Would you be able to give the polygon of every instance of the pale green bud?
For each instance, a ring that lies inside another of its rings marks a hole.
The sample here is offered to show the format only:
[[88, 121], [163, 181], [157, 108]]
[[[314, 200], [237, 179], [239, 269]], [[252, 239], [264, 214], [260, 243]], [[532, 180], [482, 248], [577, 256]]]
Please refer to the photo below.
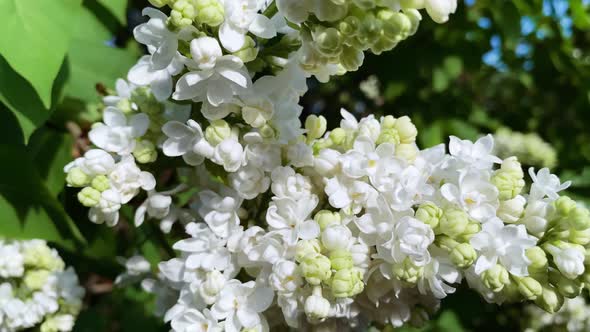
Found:
[[72, 167], [68, 172], [66, 177], [66, 181], [70, 186], [75, 187], [83, 187], [87, 185], [90, 181], [90, 177], [79, 168], [77, 167]]
[[217, 0], [195, 0], [195, 8], [197, 12], [196, 19], [199, 23], [206, 24], [213, 27], [220, 25], [224, 20], [224, 8], [221, 2]]
[[321, 210], [316, 213], [314, 217], [314, 221], [316, 221], [320, 227], [321, 230], [323, 230], [329, 226], [332, 225], [341, 223], [341, 217], [339, 213], [338, 212], [334, 212], [327, 210]]
[[308, 319], [309, 319], [313, 322], [320, 321], [328, 316], [330, 308], [330, 304], [328, 300], [319, 295], [315, 295], [308, 296], [304, 304], [304, 311]]
[[369, 13], [365, 17], [362, 21], [360, 32], [359, 36], [357, 38], [363, 43], [365, 47], [368, 47], [377, 41], [381, 34], [382, 25], [382, 21], [376, 18], [373, 14]]
[[157, 151], [155, 145], [150, 141], [146, 140], [142, 140], [137, 142], [135, 147], [133, 151], [133, 154], [137, 162], [142, 164], [154, 162], [157, 158]]
[[401, 159], [403, 159], [411, 162], [414, 161], [417, 156], [419, 151], [417, 147], [414, 143], [410, 144], [403, 144], [403, 143], [397, 145], [395, 151], [395, 156]]
[[51, 248], [46, 245], [47, 244], [42, 243], [42, 244], [35, 245], [28, 247], [24, 250], [24, 262], [27, 267], [35, 269], [42, 269], [50, 271], [61, 270], [66, 266], [59, 256], [55, 255]]
[[404, 14], [408, 17], [411, 23], [411, 27], [407, 34], [407, 36], [409, 36], [414, 35], [417, 31], [419, 27], [420, 22], [422, 18], [422, 17], [419, 11], [414, 9], [406, 9], [408, 10], [404, 10]]
[[499, 199], [503, 201], [512, 199], [518, 195], [522, 190], [525, 184], [524, 177], [520, 164], [515, 157], [511, 157], [504, 160], [500, 169], [495, 172], [491, 179], [492, 184], [498, 188], [499, 192]]
[[428, 203], [421, 204], [418, 208], [415, 213], [415, 218], [423, 222], [428, 225], [433, 229], [437, 227], [444, 212], [435, 204], [431, 202], [426, 202]]
[[502, 266], [496, 263], [496, 265], [483, 272], [481, 275], [482, 280], [484, 285], [488, 288], [494, 292], [500, 292], [510, 281], [508, 271]]
[[547, 257], [545, 252], [541, 247], [536, 246], [526, 249], [526, 255], [528, 259], [529, 259], [531, 263], [528, 267], [529, 271], [533, 270], [546, 269], [548, 262]]
[[468, 242], [471, 238], [474, 235], [480, 232], [481, 230], [481, 224], [477, 222], [470, 222], [466, 227], [464, 231], [459, 237], [458, 239], [464, 242]]
[[323, 55], [329, 57], [334, 57], [339, 56], [342, 50], [342, 45], [343, 39], [341, 33], [337, 29], [329, 27], [331, 28], [318, 28], [314, 33], [313, 38], [315, 42], [316, 49]]
[[556, 213], [562, 216], [566, 216], [577, 207], [577, 203], [569, 197], [567, 196], [562, 196], [553, 202], [553, 204]]
[[404, 144], [414, 143], [416, 139], [417, 133], [417, 129], [408, 116], [404, 116], [397, 119], [393, 127], [398, 131], [400, 138], [400, 142]]
[[332, 142], [336, 145], [340, 145], [344, 142], [346, 138], [346, 134], [344, 130], [341, 128], [336, 128], [330, 132], [329, 136]]
[[375, 0], [353, 0], [353, 3], [360, 8], [365, 10], [374, 8], [375, 6]]
[[460, 243], [450, 237], [445, 235], [437, 235], [435, 238], [435, 242], [437, 246], [449, 252], [456, 246]]
[[362, 64], [364, 60], [364, 55], [363, 51], [351, 46], [344, 45], [342, 48], [342, 52], [339, 59], [341, 65], [348, 71], [356, 71]]
[[34, 291], [42, 289], [45, 284], [50, 273], [48, 270], [33, 270], [26, 273], [24, 278], [24, 282], [26, 286], [29, 290]]
[[564, 297], [560, 294], [552, 287], [548, 287], [543, 287], [543, 291], [540, 297], [539, 295], [535, 301], [535, 303], [541, 308], [549, 313], [554, 313], [558, 311], [562, 306], [564, 302]]
[[412, 32], [413, 26], [412, 21], [409, 16], [399, 12], [395, 12], [383, 23], [384, 33], [387, 38], [392, 40], [398, 42], [404, 39]]
[[300, 263], [301, 272], [308, 283], [314, 285], [319, 285], [323, 281], [327, 281], [332, 274], [331, 269], [331, 263], [329, 258], [323, 255], [319, 254], [310, 254], [305, 256]]
[[376, 142], [376, 144], [389, 143], [396, 144], [396, 145], [400, 143], [400, 139], [399, 134], [396, 129], [390, 128], [385, 128], [381, 130], [381, 131]]
[[170, 13], [169, 21], [174, 27], [180, 28], [192, 25], [194, 19], [197, 13], [193, 4], [190, 0], [176, 0], [172, 6], [172, 9]]
[[361, 22], [357, 17], [353, 16], [349, 16], [339, 22], [338, 26], [338, 30], [340, 31], [342, 36], [344, 36], [348, 38], [352, 37], [358, 34], [360, 28]]
[[467, 227], [469, 223], [469, 218], [466, 212], [461, 209], [450, 207], [444, 211], [439, 223], [438, 232], [449, 236], [454, 238], [460, 235], [464, 232]]
[[270, 139], [275, 137], [276, 135], [276, 131], [268, 124], [266, 124], [259, 128], [259, 131], [262, 137], [265, 138]]
[[451, 250], [450, 257], [451, 261], [456, 265], [461, 268], [466, 268], [470, 266], [474, 263], [477, 258], [477, 254], [474, 249], [470, 244], [466, 243], [460, 243]]
[[[245, 63], [251, 62], [252, 61], [256, 59], [258, 55], [258, 49], [255, 42], [250, 36], [246, 36], [246, 40], [244, 45], [241, 49], [236, 52], [232, 54], [238, 57]], [[218, 0], [213, 0], [216, 1]]]
[[553, 270], [549, 272], [549, 280], [552, 285], [557, 288], [558, 292], [565, 297], [570, 298], [574, 298], [580, 295], [583, 288], [582, 282], [576, 279], [572, 280], [565, 277], [557, 270]]
[[577, 206], [568, 214], [568, 222], [571, 226], [577, 230], [586, 230], [590, 228], [590, 211], [582, 206]]
[[424, 7], [424, 0], [400, 0], [400, 4], [403, 9], [423, 9]]
[[210, 125], [206, 128], [205, 133], [205, 138], [211, 145], [215, 146], [231, 136], [232, 131], [230, 126], [225, 120], [219, 119], [221, 120], [216, 120], [212, 121]]
[[102, 192], [110, 188], [110, 183], [108, 178], [104, 175], [98, 175], [93, 179], [91, 183], [91, 187], [99, 191], [100, 192]]
[[352, 254], [348, 251], [343, 249], [338, 249], [331, 252], [329, 257], [331, 262], [332, 269], [337, 271], [339, 270], [352, 268], [353, 266]]
[[344, 269], [337, 271], [334, 275], [331, 280], [331, 287], [332, 293], [334, 297], [339, 298], [352, 297], [362, 292], [364, 288], [364, 285], [361, 271], [355, 268], [351, 268], [349, 269]]
[[307, 137], [308, 141], [310, 141], [322, 137], [326, 131], [327, 125], [327, 121], [325, 117], [321, 116], [313, 115], [309, 115], [306, 119], [305, 124], [305, 128], [307, 132]]
[[84, 187], [79, 193], [78, 191], [77, 197], [81, 204], [87, 207], [92, 207], [96, 206], [99, 202], [101, 198], [101, 192], [91, 187]]
[[319, 139], [314, 142], [312, 146], [312, 148], [315, 156], [316, 155], [323, 149], [329, 148], [334, 144], [330, 138], [326, 138], [328, 139]]
[[569, 234], [568, 241], [572, 243], [584, 246], [590, 243], [590, 227], [589, 229], [581, 230], [576, 230], [574, 229], [570, 230]]
[[527, 276], [528, 277], [516, 278], [516, 282], [520, 293], [525, 299], [530, 300], [534, 300], [543, 293], [543, 288], [541, 284], [536, 280], [532, 278]]
[[297, 262], [301, 262], [307, 255], [312, 254], [318, 254], [321, 252], [321, 248], [319, 240], [315, 239], [309, 240], [301, 240], [297, 242], [295, 249], [295, 258]]
[[381, 118], [381, 128], [382, 130], [389, 129], [393, 129], [395, 124], [396, 119], [392, 115], [388, 115]]
[[423, 276], [424, 272], [424, 267], [415, 265], [412, 260], [406, 257], [402, 263], [397, 263], [392, 265], [392, 272], [399, 280], [414, 284]]
[[148, 0], [151, 5], [157, 8], [160, 8], [168, 4], [168, 0]]

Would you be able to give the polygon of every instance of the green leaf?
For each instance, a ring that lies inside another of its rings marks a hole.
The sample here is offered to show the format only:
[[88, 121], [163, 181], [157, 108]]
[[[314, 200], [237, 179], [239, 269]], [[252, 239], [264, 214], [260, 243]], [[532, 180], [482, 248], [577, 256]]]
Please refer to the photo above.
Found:
[[106, 8], [122, 25], [126, 25], [127, 21], [127, 17], [126, 13], [127, 9], [127, 0], [97, 0], [100, 4]]
[[2, 104], [0, 102], [0, 144], [13, 144], [24, 145], [24, 136], [21, 129], [17, 119], [15, 115]]
[[13, 144], [1, 144], [0, 149], [3, 153], [4, 162], [0, 164], [0, 221], [0, 237], [4, 237], [24, 239], [41, 238], [58, 244], [69, 249], [74, 249], [78, 245], [82, 245], [86, 242], [74, 223], [65, 212], [60, 204], [52, 195], [44, 184], [27, 151], [25, 146]]
[[68, 56], [70, 67], [70, 79], [66, 85], [65, 90], [65, 95], [91, 102], [99, 100], [99, 97], [96, 91], [96, 84], [102, 84], [108, 87], [113, 87], [117, 78], [121, 77], [125, 77], [128, 70], [136, 62], [136, 57], [128, 51], [107, 46], [103, 43], [88, 41], [77, 40], [70, 49]]
[[59, 72], [69, 45], [73, 21], [81, 2], [80, 0], [2, 0], [0, 4], [0, 30], [4, 32], [0, 41], [0, 52], [13, 69], [30, 83], [39, 96], [44, 107], [49, 109], [51, 102], [53, 83]]
[[585, 30], [590, 29], [590, 14], [589, 10], [588, 5], [583, 2], [585, 1], [579, 0], [570, 0], [570, 6], [572, 14], [573, 21], [575, 26], [580, 29]]
[[460, 332], [465, 331], [461, 324], [455, 312], [450, 310], [445, 310], [447, 311], [442, 312], [436, 322], [436, 327], [437, 325], [436, 331], [445, 332]]
[[0, 101], [8, 107], [14, 114], [21, 128], [26, 142], [36, 128], [43, 124], [48, 119], [50, 114], [49, 110], [45, 107], [29, 83], [14, 71], [10, 67], [4, 59], [0, 56]]
[[445, 71], [448, 75], [450, 79], [454, 79], [456, 78], [462, 73], [463, 69], [463, 63], [461, 58], [457, 56], [449, 56], [444, 59], [443, 64]]
[[72, 155], [73, 139], [71, 136], [45, 127], [42, 127], [33, 134], [27, 147], [35, 165], [49, 192], [55, 197], [64, 189], [66, 175], [62, 168], [73, 159]]
[[422, 148], [428, 148], [444, 142], [443, 127], [441, 121], [437, 120], [437, 121], [432, 122], [432, 124], [423, 129], [420, 130], [420, 134], [418, 137], [420, 144]]

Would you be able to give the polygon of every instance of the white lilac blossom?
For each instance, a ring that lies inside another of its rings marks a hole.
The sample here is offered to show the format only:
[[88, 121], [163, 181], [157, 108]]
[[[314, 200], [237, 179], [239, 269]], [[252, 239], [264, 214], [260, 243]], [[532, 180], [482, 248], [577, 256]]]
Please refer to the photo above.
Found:
[[65, 264], [55, 249], [50, 248], [43, 240], [30, 240], [22, 241], [0, 240], [0, 305], [0, 330], [8, 332], [24, 331], [34, 328], [44, 331], [71, 331], [76, 318], [82, 307], [82, 301], [85, 291], [80, 285], [75, 271], [70, 267], [66, 268]]
[[[585, 253], [590, 244], [590, 211], [559, 193], [568, 187], [547, 169], [529, 172], [534, 183], [525, 187], [525, 174], [517, 158], [495, 156], [493, 136], [487, 135], [474, 142], [451, 136], [447, 154], [444, 144], [421, 151], [416, 142], [418, 131], [409, 117], [370, 116], [360, 119], [343, 109], [341, 125], [329, 131], [324, 116], [310, 115], [302, 124], [299, 100], [307, 90], [306, 81], [311, 75], [326, 82], [331, 76], [358, 69], [367, 51], [380, 55], [416, 32], [423, 8], [437, 22], [445, 22], [456, 9], [455, 0], [397, 1], [372, 1], [280, 0], [275, 1], [202, 0], [196, 1], [169, 1], [170, 17], [152, 8], [145, 12], [151, 19], [135, 29], [135, 36], [149, 51], [128, 74], [129, 83], [118, 81], [117, 95], [105, 98], [104, 123], [95, 124], [89, 136], [95, 147], [65, 167], [68, 186], [79, 188], [78, 200], [89, 209], [89, 220], [114, 226], [124, 205], [137, 207], [134, 220], [136, 228], [158, 220], [163, 233], [187, 234], [172, 246], [178, 255], [153, 267], [137, 256], [125, 262], [128, 270], [119, 280], [141, 281], [143, 289], [157, 294], [157, 314], [176, 331], [258, 331], [324, 328], [332, 331], [347, 325], [364, 330], [367, 323], [399, 325], [424, 322], [463, 279], [486, 300], [493, 303], [531, 301], [550, 313], [559, 309], [564, 297], [577, 297], [589, 275]], [[18, 258], [14, 263], [0, 263], [0, 277], [19, 273]], [[14, 248], [2, 248], [11, 256]]]

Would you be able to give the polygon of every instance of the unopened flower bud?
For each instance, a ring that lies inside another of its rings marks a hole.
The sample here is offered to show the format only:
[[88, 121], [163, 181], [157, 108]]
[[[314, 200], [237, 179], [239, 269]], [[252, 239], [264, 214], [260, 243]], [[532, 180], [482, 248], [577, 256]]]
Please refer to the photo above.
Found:
[[314, 221], [316, 221], [320, 227], [322, 231], [331, 225], [337, 225], [341, 223], [341, 218], [340, 213], [327, 210], [321, 210], [316, 213], [314, 217]]
[[382, 128], [377, 139], [376, 144], [389, 143], [396, 144], [396, 145], [400, 143], [400, 138], [398, 132], [393, 128]]
[[110, 188], [110, 183], [107, 177], [103, 175], [97, 175], [91, 182], [91, 187], [101, 192], [102, 192]]
[[246, 36], [244, 45], [243, 45], [241, 49], [232, 54], [238, 57], [245, 63], [247, 63], [252, 61], [256, 59], [258, 55], [258, 49], [255, 42], [251, 37], [247, 36]]
[[74, 187], [83, 187], [87, 185], [90, 181], [90, 177], [79, 168], [77, 167], [72, 167], [68, 172], [66, 177], [66, 181], [69, 186]]
[[467, 214], [464, 210], [452, 207], [448, 207], [450, 208], [445, 209], [442, 216], [440, 220], [438, 231], [451, 237], [456, 237], [463, 233], [469, 223], [469, 218]]
[[339, 57], [340, 63], [347, 71], [356, 71], [362, 64], [364, 60], [364, 55], [363, 51], [350, 46], [344, 45], [342, 48], [342, 52]]
[[427, 202], [420, 205], [415, 213], [415, 218], [423, 222], [429, 226], [434, 229], [438, 226], [443, 213], [442, 209], [441, 209], [435, 204], [431, 202]]
[[154, 162], [157, 158], [157, 151], [155, 145], [151, 142], [147, 140], [142, 140], [137, 143], [133, 151], [133, 155], [138, 163], [142, 163], [142, 164]]
[[544, 310], [550, 313], [554, 313], [558, 311], [562, 306], [564, 302], [564, 297], [560, 294], [553, 288], [549, 286], [550, 287], [544, 287], [541, 295], [536, 298], [535, 303]]
[[197, 22], [206, 24], [213, 27], [220, 25], [224, 19], [224, 8], [221, 2], [217, 0], [195, 0], [195, 7], [197, 14], [195, 18]]
[[349, 228], [341, 225], [331, 225], [323, 230], [321, 236], [321, 243], [327, 250], [331, 251], [341, 249], [346, 249], [351, 241], [351, 232]]
[[338, 30], [341, 32], [342, 36], [344, 36], [348, 38], [355, 36], [359, 32], [359, 28], [361, 24], [360, 20], [357, 17], [353, 16], [349, 16], [339, 22], [338, 26]]
[[262, 137], [268, 139], [273, 138], [276, 136], [276, 132], [270, 125], [266, 124], [259, 128], [259, 131]]
[[580, 230], [576, 230], [574, 229], [570, 230], [569, 235], [567, 240], [572, 243], [575, 244], [584, 246], [590, 243], [590, 228], [588, 229]]
[[510, 282], [508, 271], [502, 266], [498, 264], [491, 267], [487, 270], [484, 271], [481, 275], [482, 280], [485, 286], [494, 292], [501, 292], [504, 286]]
[[400, 4], [403, 9], [423, 9], [424, 7], [424, 0], [400, 0]]
[[157, 8], [160, 8], [168, 4], [169, 2], [169, 0], [148, 0], [151, 5]]
[[403, 159], [411, 162], [414, 161], [419, 151], [415, 143], [407, 144], [403, 144], [403, 143], [397, 145], [395, 151], [395, 156], [401, 159]]
[[48, 270], [41, 269], [39, 270], [34, 270], [28, 271], [25, 275], [23, 280], [25, 285], [30, 291], [34, 291], [41, 290], [46, 283], [50, 273]]
[[327, 281], [332, 274], [331, 269], [331, 263], [329, 258], [323, 255], [319, 254], [310, 254], [305, 256], [300, 263], [300, 266], [302, 274], [308, 283], [314, 285], [319, 285], [323, 281]]
[[188, 0], [176, 0], [172, 6], [169, 19], [171, 24], [178, 28], [180, 28], [192, 25], [193, 21], [197, 13], [194, 6], [192, 2]]
[[312, 239], [310, 240], [301, 240], [297, 242], [295, 249], [295, 258], [297, 262], [301, 262], [307, 255], [312, 254], [319, 254], [321, 251], [320, 242], [316, 239]]
[[211, 124], [206, 128], [205, 133], [205, 138], [211, 145], [215, 146], [231, 136], [231, 128], [227, 122], [223, 120], [216, 120], [211, 122]]
[[526, 251], [526, 255], [527, 257], [530, 261], [529, 270], [533, 269], [534, 270], [543, 269], [547, 267], [548, 262], [547, 257], [545, 251], [541, 248], [537, 246], [529, 248]]
[[448, 236], [444, 235], [438, 235], [435, 237], [435, 241], [436, 245], [445, 250], [449, 252], [456, 246], [460, 243], [459, 242]]
[[576, 208], [572, 209], [567, 218], [569, 225], [570, 225], [577, 230], [585, 230], [590, 229], [590, 212], [587, 208], [580, 206], [576, 206]]
[[512, 199], [501, 201], [497, 212], [497, 216], [506, 223], [514, 223], [518, 221], [521, 217], [524, 211], [526, 200], [523, 196], [518, 195]]
[[84, 187], [79, 193], [78, 191], [77, 197], [81, 204], [87, 207], [92, 207], [96, 206], [100, 202], [101, 196], [101, 192], [91, 187]]
[[565, 297], [569, 298], [573, 298], [579, 296], [582, 290], [583, 286], [582, 282], [577, 280], [572, 280], [565, 277], [557, 271], [554, 270], [549, 272], [549, 280], [554, 287], [556, 287], [558, 292]]
[[331, 280], [331, 288], [333, 296], [337, 298], [352, 297], [362, 292], [364, 288], [362, 273], [358, 269], [354, 268], [344, 269], [337, 271], [334, 275]]
[[530, 300], [534, 300], [542, 294], [543, 288], [541, 284], [536, 280], [531, 277], [526, 276], [528, 277], [516, 278], [516, 282], [520, 293], [525, 299]]
[[400, 138], [400, 142], [406, 144], [414, 143], [417, 135], [417, 129], [408, 116], [403, 116], [395, 120], [394, 128], [398, 131]]
[[313, 37], [316, 44], [317, 50], [323, 55], [329, 57], [334, 57], [339, 55], [342, 50], [342, 43], [343, 39], [341, 33], [337, 29], [333, 28], [321, 28], [323, 29], [316, 30]]
[[330, 304], [328, 300], [321, 296], [315, 295], [311, 295], [305, 300], [304, 309], [305, 313], [307, 317], [311, 322], [315, 322], [320, 321], [324, 319], [328, 316], [330, 308]]
[[559, 270], [566, 278], [573, 279], [584, 273], [585, 267], [584, 268], [585, 252], [584, 247], [574, 244], [565, 243], [561, 241], [556, 241], [556, 242], [545, 245], [542, 247], [552, 255], [553, 261], [556, 266]]
[[321, 116], [317, 116], [312, 114], [307, 117], [305, 123], [305, 128], [307, 132], [307, 137], [308, 141], [310, 141], [322, 137], [326, 131], [327, 125], [327, 121], [325, 117]]
[[329, 257], [331, 262], [332, 269], [337, 271], [339, 270], [353, 268], [353, 261], [351, 253], [346, 250], [340, 249], [331, 252]]
[[424, 267], [415, 265], [412, 260], [406, 257], [402, 263], [397, 263], [392, 265], [392, 272], [399, 280], [414, 284], [423, 276], [424, 272]]
[[553, 204], [556, 213], [562, 216], [566, 216], [577, 207], [577, 203], [569, 197], [567, 196], [562, 196], [553, 202]]
[[461, 268], [466, 268], [470, 266], [474, 263], [477, 258], [477, 254], [474, 249], [470, 244], [466, 243], [460, 243], [451, 250], [450, 257], [451, 261], [456, 265]]
[[499, 193], [499, 200], [509, 200], [517, 196], [522, 190], [525, 184], [524, 179], [518, 176], [513, 172], [505, 170], [501, 168], [495, 172], [491, 179], [491, 183], [498, 189]]

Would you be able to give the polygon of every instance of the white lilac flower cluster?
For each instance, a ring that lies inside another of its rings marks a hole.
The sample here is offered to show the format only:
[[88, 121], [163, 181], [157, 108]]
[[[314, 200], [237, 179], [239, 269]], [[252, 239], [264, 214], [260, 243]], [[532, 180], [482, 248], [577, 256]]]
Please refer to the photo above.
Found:
[[553, 314], [548, 313], [535, 306], [527, 306], [525, 310], [525, 318], [523, 324], [523, 331], [528, 332], [546, 331], [563, 332], [583, 332], [590, 331], [590, 306], [583, 297], [571, 299], [566, 299], [563, 306], [560, 310]]
[[542, 139], [537, 133], [529, 133], [525, 134], [513, 131], [507, 128], [501, 128], [494, 133], [495, 147], [495, 153], [501, 157], [516, 156], [523, 164], [533, 166], [553, 168], [557, 163], [557, 153], [553, 147]]
[[56, 251], [41, 240], [15, 241], [7, 240], [0, 240], [0, 331], [4, 332], [23, 331], [36, 327], [42, 332], [63, 332], [72, 330], [75, 320], [81, 308], [84, 290], [79, 284], [77, 275], [71, 267], [65, 269], [65, 264]]
[[[119, 281], [144, 279], [143, 287], [158, 294], [158, 311], [175, 331], [263, 331], [286, 328], [339, 330], [371, 323], [399, 326], [407, 322], [418, 324], [427, 319], [462, 279], [491, 302], [532, 300], [547, 311], [557, 311], [565, 297], [577, 297], [585, 279], [586, 246], [590, 243], [590, 212], [557, 193], [568, 187], [546, 169], [531, 173], [530, 190], [525, 191], [525, 174], [516, 158], [500, 159], [493, 154], [493, 138], [487, 135], [474, 143], [451, 137], [448, 154], [443, 145], [421, 151], [415, 143], [417, 130], [408, 117], [357, 118], [343, 110], [340, 126], [328, 132], [325, 117], [312, 115], [301, 124], [299, 98], [307, 91], [306, 78], [314, 74], [319, 80], [350, 66], [343, 63], [347, 48], [377, 50], [394, 33], [402, 39], [414, 30], [420, 7], [441, 23], [455, 9], [456, 1], [365, 1], [315, 0], [249, 1], [152, 1], [156, 6], [170, 5], [170, 17], [152, 8], [143, 12], [151, 18], [135, 29], [135, 36], [149, 51], [117, 86], [117, 92], [104, 99], [103, 122], [94, 125], [88, 136], [96, 147], [65, 167], [68, 185], [81, 188], [77, 198], [88, 208], [90, 221], [114, 226], [119, 220], [119, 208], [138, 196], [135, 225], [159, 219], [162, 232], [170, 232], [176, 223], [189, 236], [173, 245], [179, 257], [158, 264], [158, 274], [146, 279], [152, 269], [139, 256], [126, 263], [129, 270]], [[361, 22], [360, 33], [350, 30], [355, 18]]]

